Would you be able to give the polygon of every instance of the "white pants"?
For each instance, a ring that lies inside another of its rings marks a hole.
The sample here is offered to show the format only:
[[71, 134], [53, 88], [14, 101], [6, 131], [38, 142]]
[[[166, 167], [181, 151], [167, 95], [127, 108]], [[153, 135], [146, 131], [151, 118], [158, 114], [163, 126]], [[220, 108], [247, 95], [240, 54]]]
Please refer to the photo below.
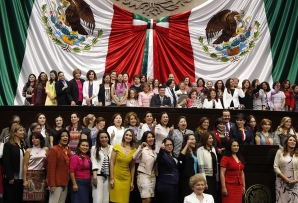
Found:
[[54, 192], [50, 192], [49, 201], [49, 203], [65, 203], [67, 196], [67, 190], [68, 190], [67, 186], [63, 187], [56, 187], [56, 188]]
[[109, 186], [110, 188], [109, 181], [109, 177], [107, 177], [106, 181], [105, 178], [103, 176], [97, 176], [97, 188], [95, 188], [92, 184], [92, 189], [93, 203], [109, 203]]

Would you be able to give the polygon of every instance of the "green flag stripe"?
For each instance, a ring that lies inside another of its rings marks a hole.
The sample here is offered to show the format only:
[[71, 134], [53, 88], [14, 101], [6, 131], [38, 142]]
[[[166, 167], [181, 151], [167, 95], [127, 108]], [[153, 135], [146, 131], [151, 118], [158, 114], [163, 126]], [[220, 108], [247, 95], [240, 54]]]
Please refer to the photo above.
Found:
[[25, 51], [26, 44], [27, 30], [32, 9], [35, 0], [14, 0], [12, 1], [0, 1], [0, 16], [1, 14], [0, 23], [0, 37], [0, 46], [4, 49], [0, 49], [0, 60], [1, 74], [0, 79], [2, 83], [0, 87], [0, 105], [13, 105], [16, 89], [17, 89], [18, 79]]
[[169, 17], [167, 16], [165, 17], [164, 17], [156, 19], [156, 23], [163, 22], [169, 22]]
[[290, 1], [268, 0], [264, 0], [267, 19], [270, 32], [271, 36], [271, 47], [273, 63], [273, 71], [272, 75], [274, 81], [278, 80], [281, 82], [286, 79], [288, 79], [293, 83], [298, 83], [298, 45], [297, 41], [298, 31], [297, 27], [298, 21], [298, 1]]
[[148, 59], [149, 45], [149, 41], [150, 29], [148, 29], [147, 28], [146, 33], [145, 48], [143, 58], [142, 68], [141, 73], [145, 75], [147, 75], [148, 63]]

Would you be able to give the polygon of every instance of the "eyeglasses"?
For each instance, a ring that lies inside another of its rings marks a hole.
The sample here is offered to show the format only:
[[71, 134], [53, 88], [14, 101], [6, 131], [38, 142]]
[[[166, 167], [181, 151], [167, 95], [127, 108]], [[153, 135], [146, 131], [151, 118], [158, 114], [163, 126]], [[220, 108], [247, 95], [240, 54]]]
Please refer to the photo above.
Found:
[[165, 144], [166, 147], [170, 147], [174, 145], [172, 144]]

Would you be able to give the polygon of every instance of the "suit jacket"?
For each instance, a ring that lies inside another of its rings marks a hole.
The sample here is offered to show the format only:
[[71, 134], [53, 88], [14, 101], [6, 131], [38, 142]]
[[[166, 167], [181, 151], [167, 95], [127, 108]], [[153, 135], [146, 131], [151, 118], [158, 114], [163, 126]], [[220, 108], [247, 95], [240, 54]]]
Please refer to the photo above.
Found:
[[[61, 89], [65, 86], [64, 85], [60, 80], [55, 83], [56, 94], [56, 98], [59, 106], [60, 105], [69, 105], [70, 103], [68, 99], [67, 92], [67, 88], [63, 90]], [[69, 87], [69, 82], [65, 80], [66, 83]]]
[[[187, 152], [184, 156], [181, 152], [179, 155], [178, 159], [181, 165], [180, 168], [180, 173], [181, 177], [188, 177], [188, 178], [194, 175], [195, 175], [194, 166], [194, 160], [191, 155], [191, 154]], [[199, 171], [198, 164], [197, 167], [197, 171]]]
[[[213, 107], [213, 102], [210, 100], [209, 102], [207, 98], [206, 97], [203, 104], [203, 108], [210, 109], [214, 108]], [[215, 109], [223, 109], [220, 99], [216, 100], [215, 101]]]
[[[98, 101], [99, 103], [102, 102], [102, 106], [105, 106], [105, 89], [104, 84], [100, 84], [99, 86]], [[111, 93], [111, 89], [112, 83], [110, 83], [110, 95]]]
[[156, 162], [158, 163], [158, 180], [163, 183], [166, 184], [171, 184], [173, 185], [178, 184], [178, 175], [179, 177], [178, 171], [178, 167], [174, 157], [173, 157], [163, 149], [161, 147], [157, 156]]
[[[60, 146], [56, 145], [51, 148], [51, 149], [48, 154], [48, 159], [47, 157], [48, 163], [48, 172], [47, 170], [48, 176], [48, 185], [51, 187], [62, 186], [66, 186], [68, 185], [69, 175], [68, 170], [69, 172], [69, 162], [68, 165], [63, 155], [63, 151]], [[67, 153], [67, 154], [70, 159], [71, 153], [70, 148], [69, 150], [68, 148]]]
[[193, 193], [189, 195], [184, 198], [184, 203], [214, 203], [214, 199], [212, 195], [204, 193], [203, 194], [204, 198], [202, 202], [200, 202], [196, 197], [196, 195], [193, 191]]
[[[14, 177], [19, 175], [20, 170], [23, 170], [23, 167], [20, 168], [20, 147], [17, 145], [13, 145], [9, 142], [7, 142], [4, 144], [3, 155], [3, 161], [4, 173], [8, 181], [14, 179]], [[24, 148], [24, 152], [25, 154], [26, 147], [25, 145]], [[23, 140], [20, 141], [23, 142]], [[24, 157], [24, 154], [23, 155]]]
[[226, 109], [230, 107], [231, 101], [233, 101], [234, 107], [238, 107], [240, 105], [239, 98], [240, 96], [241, 98], [245, 97], [245, 95], [242, 89], [237, 89], [236, 87], [233, 95], [232, 97], [232, 94], [228, 93], [227, 89], [225, 87], [224, 91], [223, 96], [224, 109], [225, 107]]
[[[94, 103], [98, 102], [99, 85], [98, 81], [93, 81], [93, 95], [94, 95], [96, 96], [92, 99], [92, 103], [94, 106]], [[89, 96], [88, 90], [89, 92], [89, 81], [86, 81], [83, 85], [83, 100], [82, 105], [87, 105], [85, 97], [89, 97], [88, 94]]]
[[229, 137], [232, 138], [237, 139], [241, 144], [252, 145], [254, 144], [254, 135], [252, 129], [250, 127], [246, 126], [244, 132], [245, 130], [245, 139], [246, 140], [242, 141], [242, 133], [238, 128], [237, 126], [233, 126], [230, 130]]
[[[70, 80], [68, 84], [67, 93], [68, 99], [70, 103], [73, 101], [77, 104], [78, 102], [78, 87], [75, 79], [71, 79], [73, 80]], [[82, 84], [82, 88], [83, 86], [83, 82], [84, 84], [85, 80], [81, 79], [80, 80]]]
[[142, 149], [140, 145], [138, 149], [133, 156], [133, 159], [139, 159], [139, 165], [137, 170], [140, 172], [144, 173], [148, 175], [149, 175], [153, 172], [151, 171], [155, 171], [155, 161], [157, 156], [155, 152], [156, 151], [151, 150], [147, 147], [145, 147]]
[[[158, 94], [153, 96], [152, 96], [150, 104], [150, 107], [160, 107], [161, 105], [160, 95]], [[171, 100], [168, 96], [164, 95], [163, 102], [163, 106], [165, 106], [166, 105], [170, 107], [171, 105]]]
[[[279, 149], [276, 154], [275, 156], [274, 163], [274, 170], [276, 174], [277, 175], [281, 173], [284, 175], [285, 175], [285, 170], [284, 163], [286, 163], [285, 158], [283, 155], [283, 149]], [[293, 157], [293, 164], [294, 176], [294, 180], [297, 180], [298, 176], [298, 156], [297, 158], [294, 154]]]

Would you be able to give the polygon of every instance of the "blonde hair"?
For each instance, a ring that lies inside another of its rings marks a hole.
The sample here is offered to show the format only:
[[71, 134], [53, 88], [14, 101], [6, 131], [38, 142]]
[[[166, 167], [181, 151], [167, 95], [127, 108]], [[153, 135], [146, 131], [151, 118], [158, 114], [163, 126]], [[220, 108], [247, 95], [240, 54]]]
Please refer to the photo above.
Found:
[[87, 127], [89, 125], [90, 121], [94, 119], [95, 121], [95, 116], [92, 114], [88, 114], [87, 116], [83, 118], [83, 124]]
[[201, 181], [204, 182], [204, 185], [208, 184], [207, 183], [204, 177], [200, 174], [197, 174], [195, 175], [191, 177], [190, 176], [189, 182], [189, 186], [192, 188], [196, 183]]
[[[15, 134], [18, 130], [23, 129], [25, 128], [21, 125], [17, 123], [16, 123], [12, 125], [11, 128], [8, 140], [9, 143], [16, 146], [17, 144], [15, 141], [16, 134], [15, 136]], [[25, 142], [22, 138], [21, 141], [21, 143], [22, 141], [25, 146], [26, 146]]]
[[[287, 130], [284, 129], [284, 127], [285, 123], [289, 121], [290, 120], [291, 121], [293, 120], [289, 117], [283, 117], [278, 127], [277, 126], [277, 131], [280, 130], [282, 131], [282, 134], [289, 134], [289, 133], [292, 128], [292, 126]], [[294, 130], [293, 128], [293, 132], [296, 132]]]

